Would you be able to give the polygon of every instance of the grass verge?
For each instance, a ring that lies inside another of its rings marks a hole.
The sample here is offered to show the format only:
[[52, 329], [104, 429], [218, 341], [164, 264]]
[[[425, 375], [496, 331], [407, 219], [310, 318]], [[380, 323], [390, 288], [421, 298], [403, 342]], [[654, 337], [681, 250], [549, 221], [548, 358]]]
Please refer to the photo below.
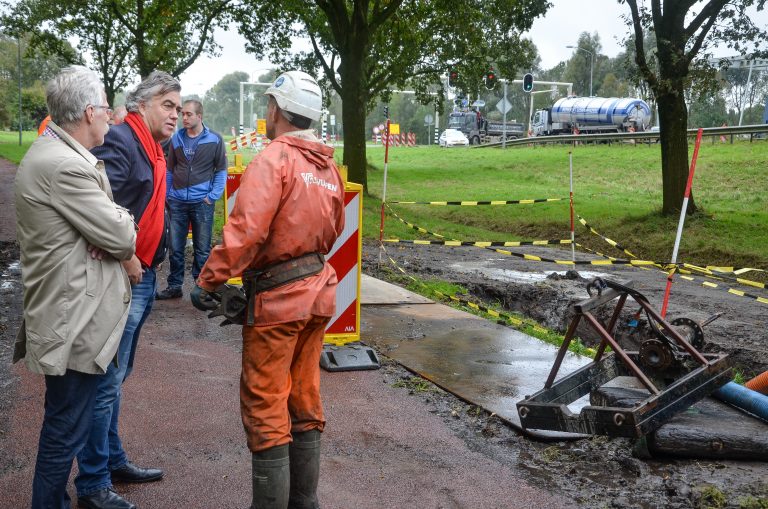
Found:
[[[607, 145], [527, 147], [504, 150], [488, 149], [442, 149], [433, 147], [397, 148], [390, 152], [387, 182], [387, 200], [423, 202], [562, 198], [557, 202], [503, 206], [443, 206], [392, 204], [393, 210], [408, 222], [447, 238], [468, 241], [488, 241], [566, 239], [570, 237], [569, 188], [569, 152], [573, 152], [574, 211], [601, 233], [627, 248], [640, 259], [668, 261], [671, 255], [679, 218], [661, 215], [662, 193], [659, 145], [614, 146]], [[700, 150], [692, 194], [700, 210], [686, 220], [677, 260], [697, 264], [768, 269], [765, 247], [768, 243], [768, 209], [765, 205], [768, 174], [763, 170], [768, 164], [768, 144], [762, 141], [727, 144], [704, 143]], [[363, 235], [369, 238], [378, 238], [383, 187], [383, 150], [372, 148], [368, 152], [371, 169], [368, 174], [369, 194], [364, 205]], [[407, 239], [437, 239], [403, 224], [387, 212], [384, 237]], [[620, 258], [627, 256], [576, 223], [576, 241], [589, 248]]]

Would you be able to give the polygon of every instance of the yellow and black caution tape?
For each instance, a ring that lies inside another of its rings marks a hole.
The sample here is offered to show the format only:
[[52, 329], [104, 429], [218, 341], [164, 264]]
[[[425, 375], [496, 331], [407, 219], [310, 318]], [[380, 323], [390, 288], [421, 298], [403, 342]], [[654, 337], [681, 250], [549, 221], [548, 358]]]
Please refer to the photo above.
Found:
[[[723, 281], [728, 279], [734, 282], [754, 287], [765, 289], [766, 284], [740, 278], [728, 277], [724, 272], [714, 270], [726, 268], [709, 266], [704, 268], [685, 263], [678, 263], [674, 264], [650, 260], [628, 259], [618, 259], [590, 249], [579, 244], [575, 245], [604, 258], [597, 260], [561, 260], [546, 258], [524, 253], [517, 253], [490, 246], [482, 246], [477, 243], [466, 243], [456, 240], [440, 242], [420, 241], [409, 241], [414, 244], [427, 244], [434, 243], [446, 245], [468, 245], [480, 247], [505, 255], [531, 261], [537, 261], [571, 266], [586, 265], [598, 266], [625, 265], [645, 269], [656, 268], [667, 273], [676, 271], [680, 272], [680, 277], [690, 281], [696, 281], [693, 277], [684, 274], [691, 274], [690, 270], [694, 268], [704, 271], [704, 277]], [[725, 290], [734, 295], [749, 298], [761, 303], [768, 304], [768, 298], [755, 295], [737, 289], [724, 287], [715, 283], [705, 282], [700, 282], [701, 287], [718, 288]], [[444, 239], [444, 236], [425, 229], [408, 222], [401, 218], [389, 208], [393, 215], [399, 220], [410, 227], [424, 233]], [[732, 273], [742, 273], [750, 271], [763, 271], [763, 269], [746, 268], [748, 269], [734, 269]], [[398, 239], [392, 239], [392, 241], [409, 242]], [[549, 242], [547, 241], [531, 241], [535, 242]]]
[[[429, 291], [441, 299], [451, 301], [484, 313], [497, 319], [503, 319], [507, 321], [517, 328], [525, 326], [531, 327], [534, 331], [544, 334], [552, 332], [533, 321], [524, 319], [496, 310], [487, 307], [457, 296], [458, 295], [448, 295], [430, 288]], [[402, 268], [397, 263], [388, 253], [386, 255], [393, 267], [394, 267], [405, 276], [417, 284], [424, 286], [422, 282], [409, 274]], [[588, 353], [594, 354], [594, 349], [587, 349]]]
[[[691, 276], [686, 277], [685, 274], [697, 273], [707, 278], [723, 281], [728, 281], [752, 287], [764, 289], [768, 286], [764, 283], [758, 282], [743, 278], [730, 276], [729, 274], [742, 274], [751, 271], [763, 271], [763, 269], [748, 268], [736, 269], [732, 267], [723, 267], [711, 266], [701, 267], [686, 263], [678, 263], [671, 272], [676, 271], [680, 273], [680, 277], [690, 281], [697, 281]], [[636, 256], [614, 241], [602, 235], [591, 227], [586, 222], [581, 216], [576, 216], [579, 218], [579, 222], [589, 229], [592, 233], [600, 237], [613, 246], [621, 250], [633, 258]], [[753, 299], [759, 302], [764, 302], [765, 298], [747, 293], [733, 288], [722, 288], [733, 294]], [[715, 283], [705, 282], [700, 282], [700, 285], [711, 288], [721, 288], [722, 286]], [[655, 264], [656, 267], [666, 272], [670, 272], [669, 266], [665, 266], [661, 264]], [[612, 260], [616, 260], [603, 254], [595, 252], [597, 254]], [[578, 244], [580, 247], [589, 250]]]
[[709, 274], [729, 274], [740, 275], [749, 272], [768, 272], [764, 269], [752, 268], [741, 268], [714, 266], [708, 266], [702, 267], [693, 265], [689, 265], [692, 270], [697, 270]]
[[414, 224], [408, 222], [395, 213], [387, 204], [387, 209], [391, 212], [394, 217], [407, 226], [420, 232], [437, 237], [442, 239], [446, 238], [443, 235], [433, 232], [421, 227]]
[[413, 204], [439, 206], [476, 206], [489, 205], [494, 206], [518, 204], [528, 204], [554, 202], [564, 200], [561, 198], [546, 198], [542, 199], [532, 199], [510, 200], [473, 201], [431, 201], [427, 202], [413, 201], [391, 201], [386, 203], [393, 204]]
[[518, 247], [522, 246], [551, 245], [555, 244], [560, 245], [571, 245], [571, 239], [551, 240], [517, 241], [470, 241], [448, 240], [435, 241], [425, 240], [408, 240], [393, 238], [383, 239], [383, 242], [392, 243], [405, 243], [423, 245], [469, 246], [482, 247]]
[[604, 236], [597, 231], [591, 226], [579, 215], [577, 215], [579, 222], [588, 229], [592, 233], [597, 236], [598, 236], [612, 246], [622, 251], [630, 257], [635, 258], [637, 257], [627, 249], [619, 244], [615, 241], [609, 238]]
[[[659, 262], [649, 260], [629, 259], [631, 260], [613, 258], [594, 260], [559, 260], [541, 257], [534, 255], [521, 253], [517, 253], [501, 249], [488, 247], [488, 249], [501, 254], [512, 256], [531, 261], [535, 261], [553, 263], [561, 265], [594, 265], [598, 266], [621, 265], [638, 266], [636, 267], [658, 266]], [[667, 263], [662, 266], [667, 266]]]
[[[714, 288], [724, 290], [731, 294], [752, 299], [763, 304], [768, 304], [768, 298], [748, 293], [737, 289], [731, 288], [708, 281], [698, 282], [703, 287]], [[695, 278], [691, 276], [680, 274], [679, 277], [688, 281], [697, 282]]]
[[767, 287], [766, 283], [759, 282], [735, 276], [731, 276], [731, 274], [741, 274], [750, 271], [762, 271], [762, 269], [755, 269], [751, 268], [732, 270], [719, 270], [725, 267], [701, 267], [690, 264], [684, 263], [681, 266], [681, 272], [692, 273], [697, 273], [709, 278], [734, 282], [744, 285], [764, 289]]
[[[455, 239], [451, 240], [432, 241], [426, 240], [407, 240], [391, 238], [382, 240], [389, 243], [409, 243], [421, 245], [428, 245], [430, 244], [452, 246], [463, 246], [488, 247], [494, 246], [505, 247], [517, 247], [529, 245], [570, 245], [570, 239], [539, 240], [531, 241], [463, 241]], [[431, 231], [407, 221], [402, 218], [388, 206], [387, 207], [395, 218], [407, 226], [420, 232], [437, 237], [444, 240], [446, 236]]]

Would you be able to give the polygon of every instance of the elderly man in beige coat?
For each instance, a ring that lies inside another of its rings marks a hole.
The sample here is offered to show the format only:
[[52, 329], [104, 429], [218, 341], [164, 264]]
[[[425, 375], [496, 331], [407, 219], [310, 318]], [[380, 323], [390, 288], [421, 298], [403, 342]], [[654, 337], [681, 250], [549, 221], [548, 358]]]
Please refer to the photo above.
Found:
[[98, 380], [114, 359], [127, 316], [131, 295], [130, 282], [121, 262], [130, 263], [135, 251], [135, 225], [128, 211], [114, 203], [108, 179], [103, 166], [88, 150], [103, 143], [111, 111], [107, 103], [103, 85], [96, 74], [84, 67], [74, 66], [65, 69], [49, 83], [46, 93], [51, 120], [44, 132], [32, 145], [19, 166], [15, 183], [15, 200], [24, 294], [24, 322], [17, 338], [13, 361], [24, 359], [27, 369], [46, 376], [45, 412], [40, 437], [32, 491], [32, 508], [69, 508], [70, 502], [66, 487], [73, 459], [87, 439]]

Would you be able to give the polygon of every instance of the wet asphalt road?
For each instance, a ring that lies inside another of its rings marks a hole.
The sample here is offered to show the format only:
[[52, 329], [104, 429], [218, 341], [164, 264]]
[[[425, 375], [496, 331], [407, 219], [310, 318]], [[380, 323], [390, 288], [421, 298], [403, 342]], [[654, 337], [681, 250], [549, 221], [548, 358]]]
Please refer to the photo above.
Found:
[[[210, 508], [247, 508], [250, 503], [250, 459], [240, 421], [238, 395], [240, 357], [239, 328], [222, 328], [192, 308], [186, 295], [181, 301], [158, 302], [142, 333], [135, 370], [124, 386], [120, 431], [130, 459], [140, 465], [164, 468], [166, 477], [159, 482], [142, 485], [117, 484], [117, 490], [141, 509]], [[468, 447], [424, 399], [409, 395], [407, 389], [392, 387], [398, 377], [385, 370], [322, 374], [322, 388], [327, 421], [323, 442], [319, 499], [323, 509], [384, 508], [543, 508], [574, 507], [575, 503], [528, 484], [519, 477], [514, 466]], [[11, 381], [1, 388], [11, 403], [0, 421], [0, 509], [29, 508], [37, 443], [43, 411], [44, 380], [18, 364], [11, 367]], [[13, 178], [16, 166], [0, 160], [0, 198], [6, 206], [0, 208], [0, 240], [14, 240]], [[70, 482], [69, 493], [75, 499], [74, 488]]]
[[[250, 502], [250, 460], [239, 418], [238, 387], [240, 358], [237, 328], [220, 329], [193, 310], [186, 297], [180, 301], [158, 303], [142, 335], [134, 375], [125, 383], [121, 418], [122, 434], [130, 459], [141, 465], [163, 468], [167, 474], [161, 482], [142, 485], [117, 485], [118, 491], [141, 508], [247, 508]], [[500, 508], [504, 507], [549, 508], [572, 506], [569, 501], [555, 497], [520, 480], [512, 468], [469, 449], [421, 399], [409, 395], [406, 389], [391, 387], [394, 380], [385, 370], [322, 374], [322, 386], [328, 423], [323, 438], [322, 474], [319, 492], [322, 508]], [[12, 371], [19, 376], [9, 427], [1, 440], [3, 463], [13, 465], [0, 475], [0, 508], [28, 507], [38, 432], [42, 415], [43, 380], [17, 364]]]

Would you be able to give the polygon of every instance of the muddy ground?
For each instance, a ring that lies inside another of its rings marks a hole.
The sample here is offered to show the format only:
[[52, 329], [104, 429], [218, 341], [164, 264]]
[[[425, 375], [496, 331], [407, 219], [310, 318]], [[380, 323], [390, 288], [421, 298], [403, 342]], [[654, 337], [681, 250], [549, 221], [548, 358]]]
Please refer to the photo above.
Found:
[[[522, 436], [497, 418], [415, 377], [397, 364], [384, 359], [384, 369], [393, 390], [405, 391], [425, 402], [432, 413], [439, 415], [471, 450], [516, 468], [526, 480], [555, 494], [570, 498], [580, 507], [653, 508], [725, 507], [768, 508], [768, 467], [765, 463], [749, 462], [665, 459], [641, 460], [633, 457], [631, 441], [621, 439], [610, 440], [603, 437], [572, 442], [536, 442]], [[508, 311], [519, 312], [554, 330], [563, 331], [569, 321], [568, 305], [587, 296], [585, 286], [587, 273], [547, 276], [542, 271], [564, 269], [557, 266], [520, 260], [477, 248], [450, 248], [431, 246], [388, 245], [380, 266], [378, 245], [364, 246], [364, 271], [370, 275], [400, 283], [404, 281], [386, 260], [389, 254], [409, 274], [422, 278], [436, 278], [461, 284], [468, 290], [466, 297], [490, 304], [499, 304]], [[706, 351], [727, 351], [746, 376], [768, 369], [768, 333], [765, 328], [768, 306], [721, 291], [681, 282], [674, 285], [669, 317], [685, 316], [701, 321], [720, 311], [726, 314], [706, 328]], [[18, 249], [15, 242], [1, 240], [13, 238], [14, 219], [12, 206], [0, 209], [0, 392], [0, 430], [4, 429], [17, 381], [9, 370], [13, 339], [20, 323], [22, 299], [18, 277]], [[665, 278], [658, 273], [616, 267], [600, 272], [623, 279], [629, 279], [654, 302], [660, 302]], [[0, 159], [0, 198], [4, 204], [12, 203], [12, 178], [15, 168]], [[535, 249], [526, 251], [557, 259], [568, 259], [571, 252]], [[0, 450], [4, 444], [0, 431]], [[579, 335], [590, 337], [584, 330]]]
[[[640, 460], [633, 455], [633, 441], [600, 437], [572, 442], [542, 443], [522, 437], [503, 423], [441, 391], [425, 385], [415, 385], [414, 394], [431, 399], [442, 414], [454, 421], [454, 430], [477, 447], [492, 450], [499, 444], [518, 451], [520, 463], [539, 484], [564, 493], [588, 507], [656, 507], [660, 508], [693, 507], [768, 507], [768, 465], [760, 462], [666, 459]], [[393, 265], [390, 258], [409, 275], [422, 279], [435, 279], [459, 284], [468, 290], [461, 298], [534, 319], [543, 326], [563, 334], [572, 318], [570, 305], [588, 297], [585, 285], [596, 276], [631, 282], [655, 305], [661, 303], [666, 282], [666, 274], [620, 266], [609, 267], [581, 266], [575, 272], [551, 263], [528, 261], [479, 248], [399, 244], [386, 244], [382, 251], [376, 243], [365, 243], [363, 264], [365, 273], [403, 286], [409, 281]], [[768, 369], [768, 306], [749, 298], [733, 295], [724, 290], [702, 287], [700, 277], [696, 283], [680, 281], [673, 284], [667, 318], [688, 317], [700, 322], [722, 311], [722, 316], [704, 328], [705, 336], [704, 352], [728, 352], [735, 367], [747, 379]], [[644, 332], [642, 319], [638, 327], [627, 326], [638, 306], [628, 305], [618, 328], [624, 346], [631, 347]], [[571, 260], [571, 250], [534, 248], [518, 251], [558, 260]], [[597, 336], [581, 325], [577, 333], [588, 346], [595, 346]], [[577, 254], [577, 259], [588, 260], [590, 256]]]

